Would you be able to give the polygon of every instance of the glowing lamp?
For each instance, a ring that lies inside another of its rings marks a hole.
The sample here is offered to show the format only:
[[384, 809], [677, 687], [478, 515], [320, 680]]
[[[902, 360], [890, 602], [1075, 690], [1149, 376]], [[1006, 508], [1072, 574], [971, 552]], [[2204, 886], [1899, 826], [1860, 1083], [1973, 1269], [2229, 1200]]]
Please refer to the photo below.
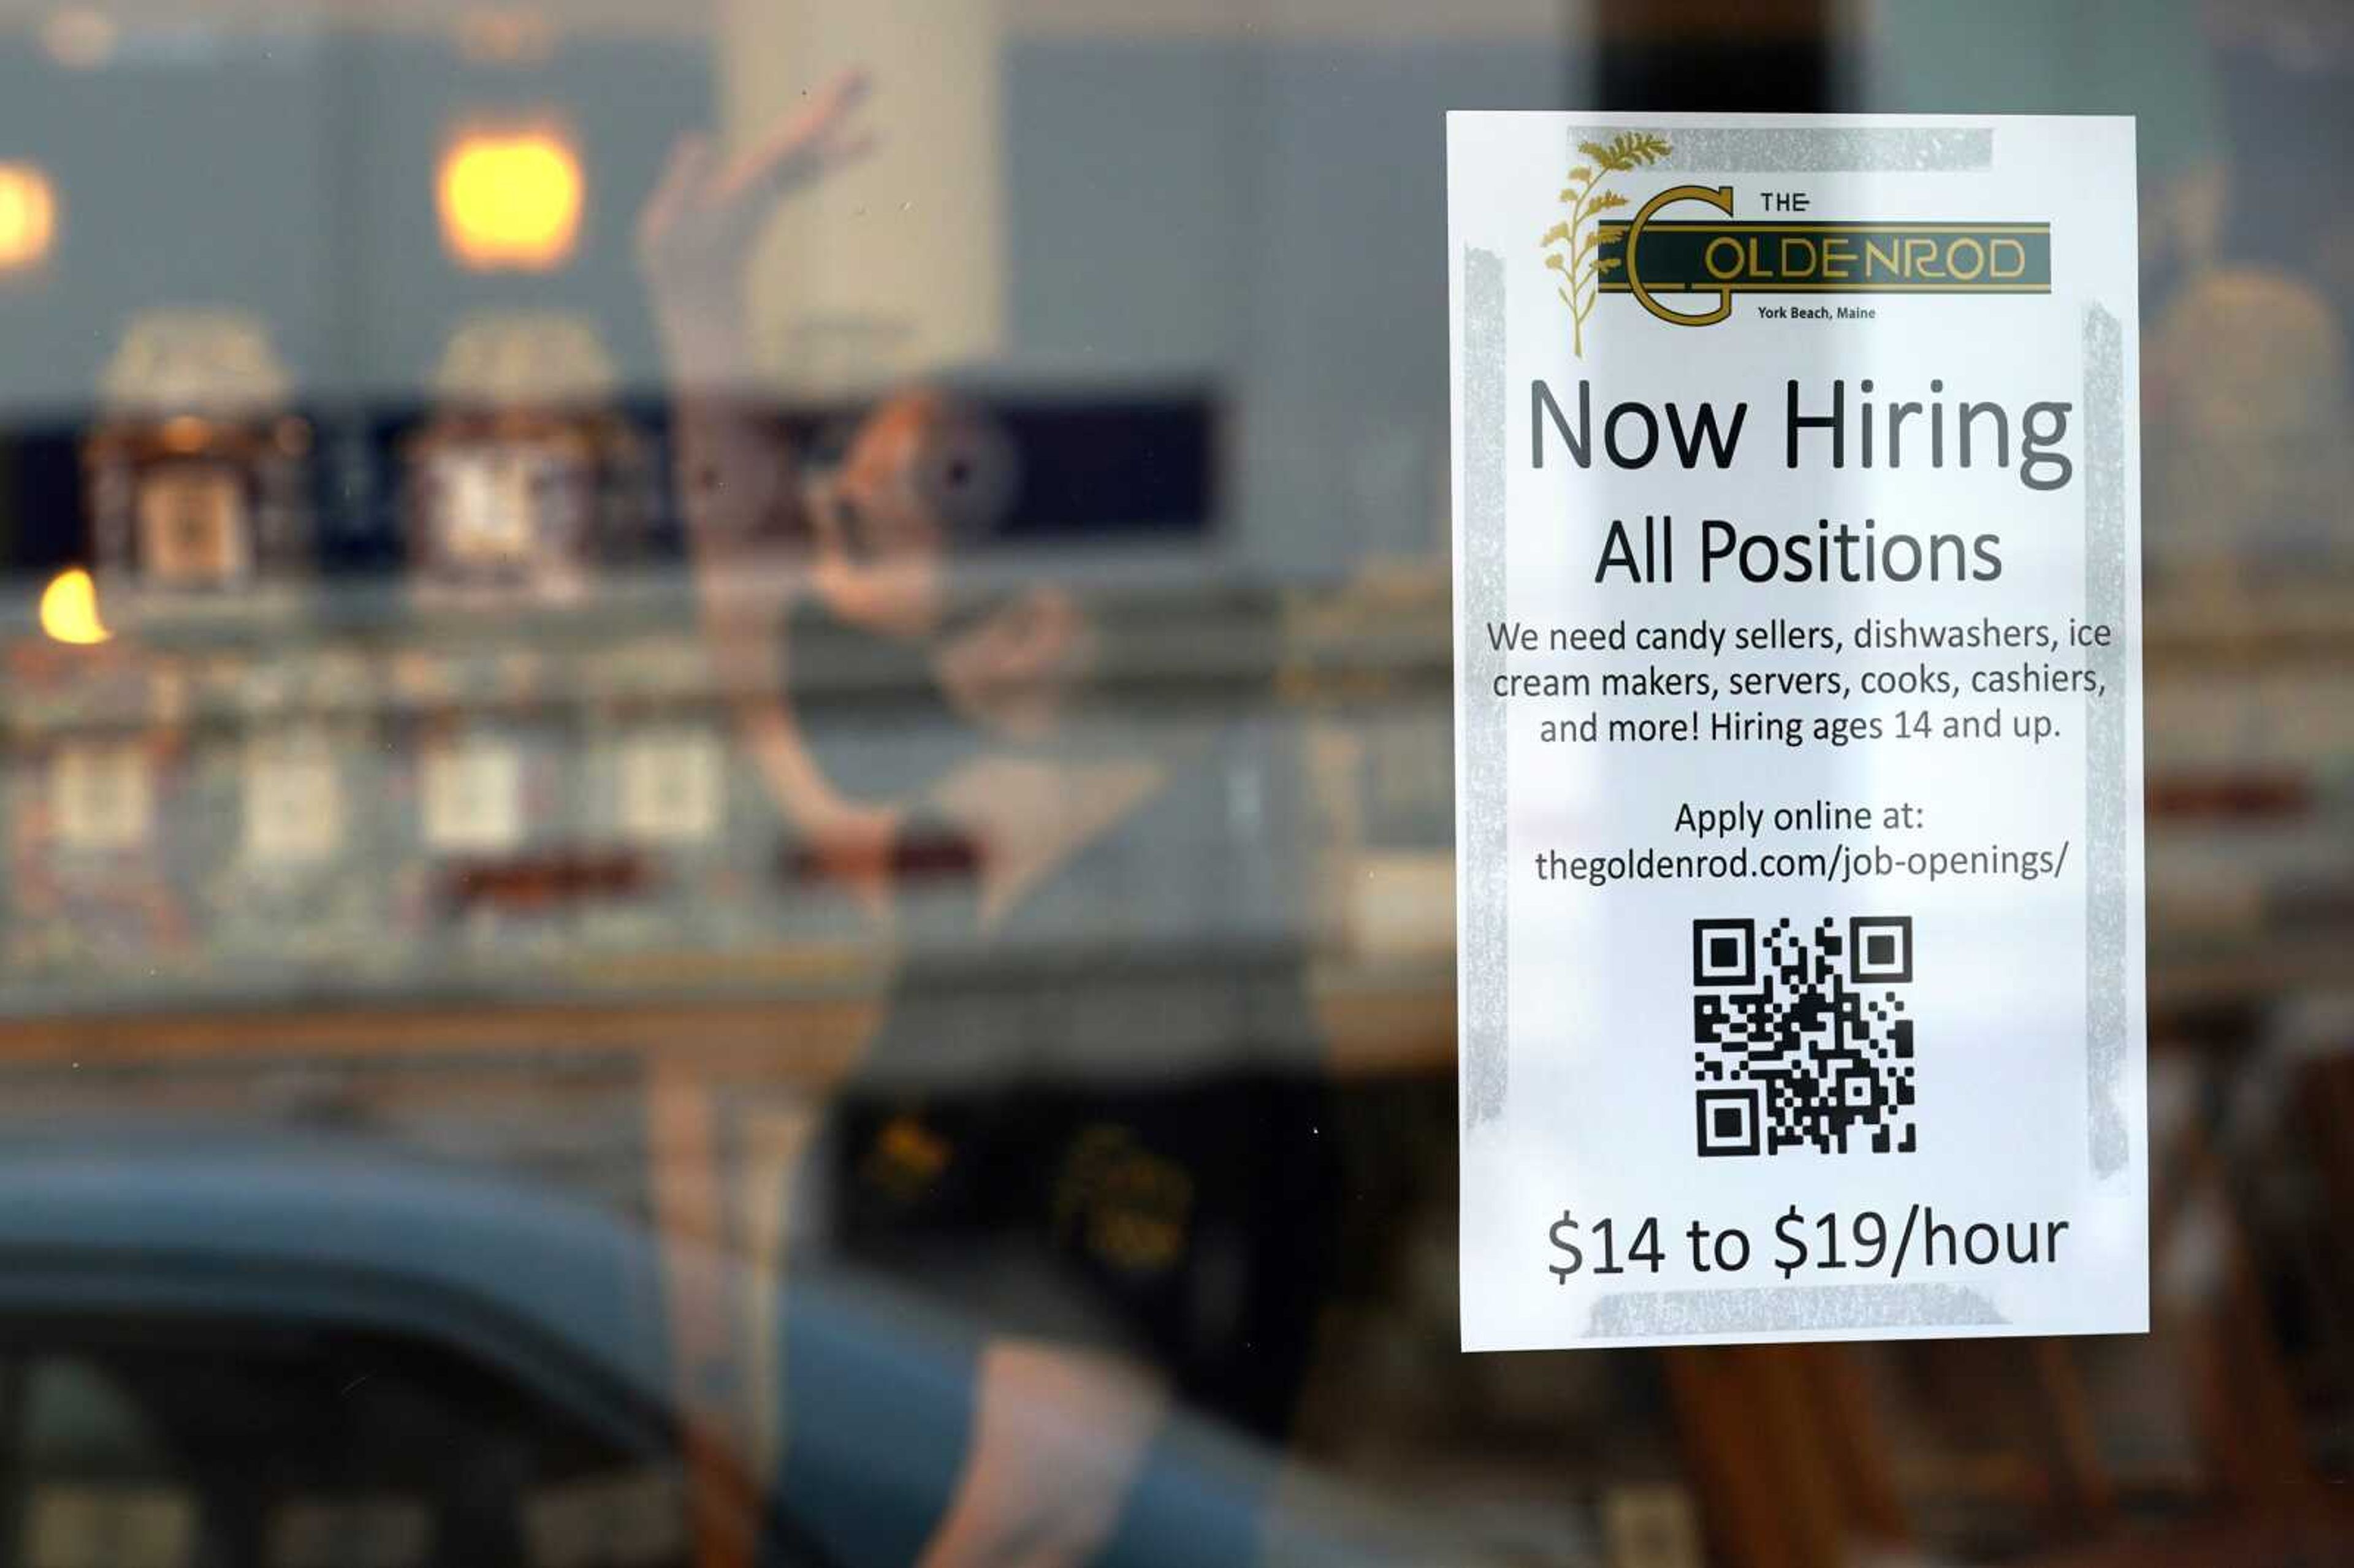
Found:
[[585, 177], [577, 150], [566, 134], [546, 128], [504, 132], [472, 131], [458, 137], [444, 153], [438, 179], [439, 207], [445, 246], [461, 264], [475, 270], [548, 271], [568, 261], [576, 249], [585, 200]]
[[33, 164], [0, 163], [0, 271], [18, 271], [37, 266], [48, 257], [55, 238], [57, 199], [48, 175]]
[[92, 645], [107, 641], [111, 634], [100, 619], [95, 584], [89, 571], [78, 567], [61, 572], [45, 588], [38, 605], [38, 618], [44, 632], [56, 641], [74, 645]]

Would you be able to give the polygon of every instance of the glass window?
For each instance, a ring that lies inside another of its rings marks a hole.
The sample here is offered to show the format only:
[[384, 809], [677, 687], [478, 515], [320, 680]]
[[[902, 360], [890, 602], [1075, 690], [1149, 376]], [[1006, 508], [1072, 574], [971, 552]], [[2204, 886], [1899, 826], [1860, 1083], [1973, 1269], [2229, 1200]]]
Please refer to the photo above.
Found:
[[[0, 43], [0, 1563], [59, 1568], [1417, 1563], [1744, 1568], [1872, 1561], [2318, 1563], [2353, 1558], [2354, 1111], [2354, 490], [2347, 336], [2354, 299], [2354, 26], [2331, 5], [1884, 0], [82, 0], [7, 9]], [[1445, 111], [1457, 109], [2123, 113], [2137, 117], [2154, 1327], [2147, 1336], [1465, 1355], [1459, 1346], [1456, 879]]]

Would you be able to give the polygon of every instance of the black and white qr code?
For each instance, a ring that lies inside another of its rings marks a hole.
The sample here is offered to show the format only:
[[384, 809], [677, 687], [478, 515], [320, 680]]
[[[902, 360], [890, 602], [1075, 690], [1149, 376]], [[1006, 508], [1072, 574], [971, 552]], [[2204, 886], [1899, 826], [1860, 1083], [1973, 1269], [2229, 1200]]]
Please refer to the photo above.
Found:
[[1691, 927], [1698, 1154], [1708, 1157], [1769, 1155], [1806, 1147], [1825, 1153], [1915, 1151], [1914, 1031], [1900, 990], [1914, 980], [1914, 928], [1910, 916], [1857, 916], [1843, 922], [1828, 916], [1804, 930], [1786, 916], [1764, 927], [1746, 918], [1700, 918]]

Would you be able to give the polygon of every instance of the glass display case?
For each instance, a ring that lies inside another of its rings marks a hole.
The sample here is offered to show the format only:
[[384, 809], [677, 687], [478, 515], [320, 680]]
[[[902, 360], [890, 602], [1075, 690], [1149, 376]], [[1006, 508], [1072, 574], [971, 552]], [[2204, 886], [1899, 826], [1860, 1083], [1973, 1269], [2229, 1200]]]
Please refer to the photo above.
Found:
[[285, 591], [308, 578], [314, 566], [310, 427], [289, 409], [290, 377], [271, 347], [264, 321], [249, 313], [160, 309], [134, 317], [106, 372], [100, 407], [104, 416], [85, 442], [84, 461], [90, 554], [99, 578], [124, 604], [163, 610]]

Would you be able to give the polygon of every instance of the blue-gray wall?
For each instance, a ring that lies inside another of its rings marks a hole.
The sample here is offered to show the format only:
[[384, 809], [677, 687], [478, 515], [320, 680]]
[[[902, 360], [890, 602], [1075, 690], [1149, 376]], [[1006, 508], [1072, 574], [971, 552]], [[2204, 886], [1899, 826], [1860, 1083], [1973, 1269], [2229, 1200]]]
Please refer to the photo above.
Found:
[[[630, 222], [677, 133], [713, 118], [708, 51], [684, 42], [577, 40], [527, 69], [470, 66], [441, 38], [291, 31], [135, 37], [103, 70], [63, 71], [22, 36], [0, 47], [0, 160], [37, 160], [58, 186], [64, 213], [57, 253], [42, 276], [0, 286], [0, 416], [73, 415], [88, 401], [132, 312], [163, 306], [233, 305], [261, 313], [310, 400], [417, 387], [432, 368], [453, 325], [471, 311], [511, 304], [586, 311], [634, 378], [652, 378], [652, 348], [629, 255]], [[525, 281], [467, 275], [443, 257], [433, 204], [433, 175], [446, 130], [461, 115], [550, 111], [576, 129], [593, 178], [579, 259], [557, 276]]]
[[1580, 101], [1584, 62], [1542, 43], [1098, 41], [1017, 41], [1007, 58], [1011, 358], [1028, 372], [1118, 382], [1161, 376], [1204, 376], [1228, 402], [1229, 535], [1243, 560], [1294, 573], [1341, 573], [1372, 551], [1426, 552], [1445, 540], [1447, 440], [1444, 115], [1448, 108], [1561, 107]]

